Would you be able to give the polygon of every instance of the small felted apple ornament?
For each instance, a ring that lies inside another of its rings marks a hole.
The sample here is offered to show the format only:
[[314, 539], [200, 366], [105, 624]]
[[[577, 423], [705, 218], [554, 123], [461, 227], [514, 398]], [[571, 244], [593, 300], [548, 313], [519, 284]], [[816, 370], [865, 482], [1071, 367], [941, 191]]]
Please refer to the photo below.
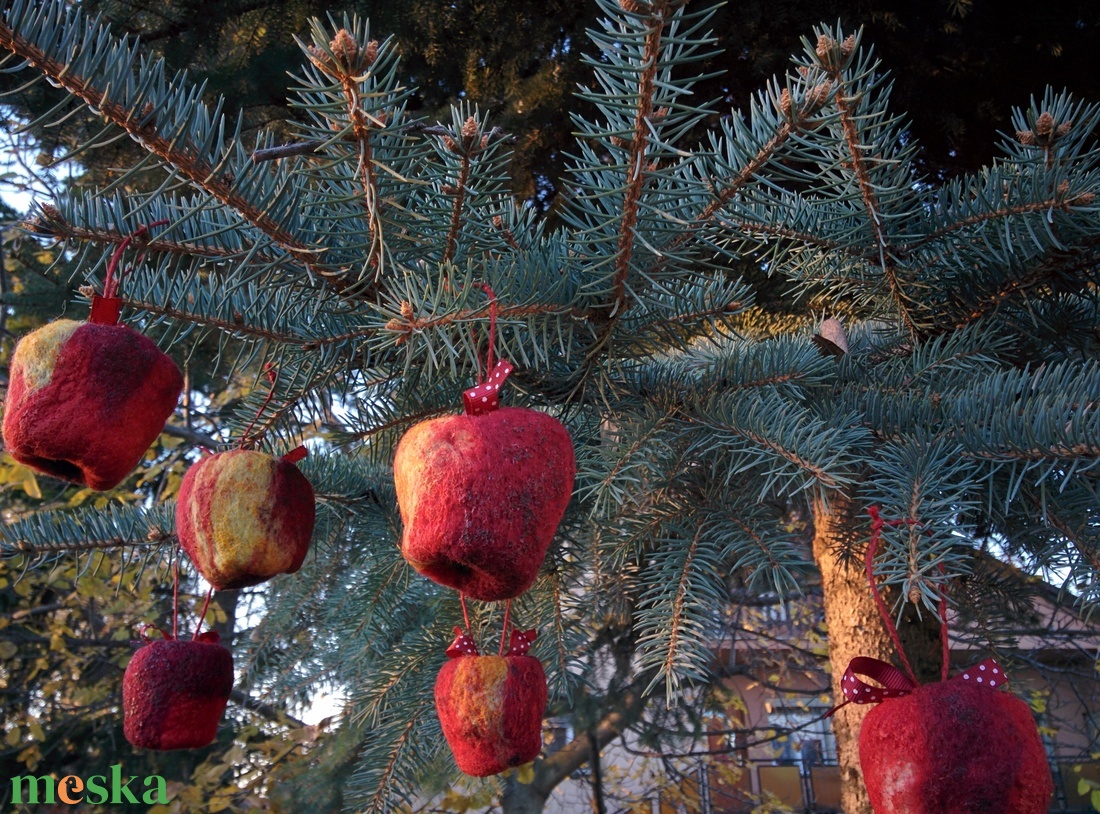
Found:
[[121, 306], [113, 276], [122, 252], [132, 238], [125, 239], [110, 262], [103, 296], [94, 296], [89, 322], [59, 319], [21, 338], [13, 354], [3, 424], [3, 437], [8, 452], [20, 463], [47, 474], [104, 491], [113, 488], [134, 469], [173, 411], [183, 387], [183, 377], [177, 365], [148, 338], [118, 321]]
[[[947, 677], [948, 650], [946, 597], [940, 599], [941, 634], [944, 659], [941, 682], [920, 686], [915, 679], [891, 617], [874, 583], [873, 560], [883, 525], [876, 506], [871, 509], [873, 535], [866, 554], [866, 571], [874, 598], [909, 676], [878, 658], [858, 657], [852, 660], [840, 684], [847, 702], [879, 704], [864, 719], [859, 738], [860, 765], [875, 814], [1046, 814], [1054, 788], [1047, 757], [1029, 706], [1006, 691], [1007, 679], [996, 661], [989, 659], [948, 681]], [[873, 678], [881, 687], [865, 683], [859, 675]]]
[[310, 545], [315, 517], [314, 493], [310, 483], [294, 464], [306, 456], [306, 448], [300, 447], [280, 458], [256, 451], [237, 449], [205, 457], [187, 471], [180, 488], [176, 511], [176, 531], [182, 546], [204, 578], [217, 590], [239, 588], [261, 583], [280, 573], [294, 573], [301, 567]]
[[165, 639], [149, 642], [137, 650], [126, 669], [123, 680], [124, 735], [136, 747], [157, 750], [200, 748], [213, 742], [233, 686], [233, 660], [230, 651], [220, 644], [218, 633], [211, 631], [197, 636], [192, 640], [179, 640], [164, 632]]
[[465, 392], [466, 413], [433, 419], [413, 426], [401, 439], [394, 460], [395, 487], [404, 529], [401, 543], [402, 555], [422, 575], [474, 598], [489, 601], [514, 598], [531, 587], [572, 494], [575, 466], [573, 444], [565, 427], [551, 415], [527, 408], [497, 408], [497, 391], [513, 366], [503, 360], [484, 384]]
[[545, 674], [540, 660], [526, 654], [536, 634], [534, 630], [512, 632], [510, 649], [506, 655], [481, 656], [468, 635], [455, 627], [456, 641], [446, 652], [450, 658], [439, 673], [435, 687], [435, 702], [442, 729], [459, 769], [470, 776], [484, 777], [531, 762], [538, 756], [542, 746], [541, 728], [548, 696]]

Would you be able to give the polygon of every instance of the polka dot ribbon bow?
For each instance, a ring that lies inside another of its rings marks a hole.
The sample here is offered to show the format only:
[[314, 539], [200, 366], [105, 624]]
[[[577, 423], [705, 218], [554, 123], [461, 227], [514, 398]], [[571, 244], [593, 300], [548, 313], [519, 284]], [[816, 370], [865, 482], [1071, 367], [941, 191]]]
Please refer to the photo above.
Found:
[[[468, 656], [477, 656], [481, 654], [472, 638], [460, 628], [456, 626], [454, 630], [456, 638], [445, 652], [448, 657], [453, 659]], [[509, 650], [501, 655], [510, 656], [518, 656], [527, 655], [531, 645], [537, 637], [537, 632], [534, 628], [526, 631], [512, 630], [511, 633]]]
[[[890, 698], [901, 697], [909, 694], [919, 685], [893, 666], [880, 660], [868, 657], [856, 657], [851, 660], [842, 680], [842, 690], [847, 702], [861, 704], [878, 703]], [[1007, 679], [995, 659], [989, 658], [953, 679], [966, 681], [995, 689], [1007, 684]], [[860, 675], [870, 678], [882, 685], [881, 687], [871, 685], [860, 679]]]
[[464, 391], [463, 398], [466, 415], [477, 416], [496, 410], [499, 405], [499, 391], [514, 368], [510, 362], [502, 359], [496, 365], [483, 382], [474, 387]]

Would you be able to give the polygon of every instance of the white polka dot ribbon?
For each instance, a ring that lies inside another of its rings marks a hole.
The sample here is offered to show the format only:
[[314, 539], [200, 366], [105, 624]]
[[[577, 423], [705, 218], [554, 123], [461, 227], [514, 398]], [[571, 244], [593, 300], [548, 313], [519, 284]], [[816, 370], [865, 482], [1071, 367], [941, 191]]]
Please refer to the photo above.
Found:
[[449, 646], [445, 652], [449, 658], [458, 658], [466, 656], [478, 656], [479, 652], [473, 639], [456, 626], [454, 630], [456, 637], [453, 643]]
[[531, 645], [537, 636], [537, 631], [533, 629], [525, 631], [512, 630], [509, 649], [505, 656], [522, 656], [527, 655]]
[[994, 658], [989, 658], [977, 665], [969, 668], [958, 677], [962, 680], [992, 688], [997, 688], [1007, 684], [1007, 678]]
[[490, 412], [497, 409], [499, 405], [499, 392], [509, 374], [514, 370], [514, 366], [508, 361], [503, 359], [498, 362], [489, 375], [486, 381], [474, 387], [464, 391], [463, 398], [466, 415], [475, 416]]
[[[910, 694], [918, 685], [894, 666], [880, 660], [868, 657], [856, 657], [851, 660], [842, 680], [842, 689], [846, 702], [861, 704], [878, 703], [890, 698], [900, 697]], [[995, 689], [1007, 684], [1007, 679], [996, 661], [990, 658], [968, 669], [953, 680], [961, 680]], [[864, 676], [877, 682], [883, 686], [873, 686], [861, 680], [858, 676]], [[839, 706], [830, 711], [830, 715], [837, 710]]]
[[[856, 657], [851, 660], [842, 680], [842, 690], [847, 701], [859, 704], [877, 703], [889, 698], [904, 696], [910, 693], [916, 688], [917, 684], [891, 664], [869, 657]], [[882, 685], [881, 687], [870, 685], [858, 678], [859, 674], [870, 678]]]

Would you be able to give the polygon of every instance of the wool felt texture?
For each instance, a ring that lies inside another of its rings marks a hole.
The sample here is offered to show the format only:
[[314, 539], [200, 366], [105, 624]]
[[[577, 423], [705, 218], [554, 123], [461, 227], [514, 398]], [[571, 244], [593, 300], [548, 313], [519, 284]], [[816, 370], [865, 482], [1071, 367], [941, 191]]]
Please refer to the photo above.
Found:
[[194, 641], [173, 639], [153, 641], [139, 648], [124, 671], [123, 686], [124, 736], [135, 747], [157, 750], [199, 748], [210, 744], [214, 739], [233, 686], [233, 660], [230, 651], [220, 644], [217, 632], [207, 632]]
[[46, 474], [104, 491], [115, 487], [137, 466], [173, 411], [183, 386], [183, 377], [177, 365], [149, 339], [128, 326], [57, 320], [21, 338], [13, 354], [3, 425], [4, 445], [15, 460]]
[[572, 441], [564, 426], [550, 415], [530, 409], [505, 407], [482, 415], [453, 415], [422, 422], [412, 427], [400, 440], [393, 464], [396, 491], [404, 528], [401, 546], [404, 557], [420, 574], [479, 600], [491, 601], [514, 598], [529, 588], [534, 581], [571, 496], [576, 469]]
[[1049, 765], [1029, 705], [1009, 693], [955, 679], [916, 687], [909, 695], [885, 700], [870, 711], [863, 723], [859, 739], [860, 761], [872, 805], [876, 814], [1045, 814], [1054, 789]]
[[442, 729], [459, 769], [470, 776], [484, 777], [530, 762], [537, 757], [542, 747], [541, 728], [548, 695], [545, 675], [540, 660], [530, 656], [487, 656], [456, 657], [445, 663], [437, 678], [435, 689], [435, 702]]
[[292, 462], [256, 451], [233, 450], [203, 458], [188, 470], [182, 482], [176, 508], [176, 529], [181, 545], [206, 580], [218, 590], [246, 587], [263, 582], [280, 573], [294, 573], [301, 567], [310, 546], [315, 518], [314, 492], [308, 480]]

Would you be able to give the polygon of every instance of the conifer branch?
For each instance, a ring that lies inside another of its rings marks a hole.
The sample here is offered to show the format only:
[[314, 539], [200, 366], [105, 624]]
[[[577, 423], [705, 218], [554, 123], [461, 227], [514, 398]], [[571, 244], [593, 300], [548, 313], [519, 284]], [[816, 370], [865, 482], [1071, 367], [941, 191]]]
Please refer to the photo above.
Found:
[[[41, 214], [31, 217], [24, 224], [28, 231], [60, 240], [69, 239], [107, 245], [118, 245], [130, 241], [133, 237], [112, 229], [98, 229], [91, 227], [74, 225], [66, 219], [56, 207], [47, 204], [42, 207]], [[155, 238], [143, 238], [140, 245], [145, 251], [191, 257], [205, 257], [218, 260], [232, 260], [247, 256], [260, 263], [274, 263], [276, 258], [258, 251], [249, 246], [231, 250], [214, 244], [167, 240], [161, 235]]]
[[310, 337], [295, 336], [265, 329], [244, 323], [243, 314], [240, 319], [227, 320], [212, 316], [187, 312], [168, 304], [161, 304], [125, 296], [120, 298], [124, 305], [158, 316], [166, 316], [178, 321], [221, 330], [226, 332], [308, 349], [312, 347], [315, 340]]
[[132, 548], [148, 548], [178, 544], [178, 539], [175, 534], [168, 533], [154, 528], [146, 537], [140, 539], [118, 536], [99, 539], [74, 540], [50, 542], [5, 539], [0, 540], [0, 557], [8, 557], [22, 555], [39, 556], [90, 551]]
[[[849, 95], [840, 63], [835, 61], [835, 53], [833, 59], [823, 59], [825, 66], [836, 85], [835, 97], [845, 142], [850, 160], [850, 168], [856, 179], [872, 229], [878, 253], [878, 264], [882, 271], [904, 326], [913, 338], [919, 336], [919, 329], [911, 313], [907, 294], [901, 286], [894, 252], [885, 233], [884, 216], [864, 151], [853, 104], [858, 98]], [[817, 51], [820, 56], [833, 50], [837, 43], [823, 34], [819, 40]]]
[[[471, 166], [469, 151], [464, 149], [461, 153], [459, 178], [453, 192], [452, 212], [448, 230], [445, 241], [445, 248], [442, 259], [443, 263], [449, 263], [453, 260], [457, 250], [458, 238], [462, 223], [463, 209], [466, 199]], [[468, 122], [474, 122], [471, 118]]]
[[897, 253], [905, 255], [961, 230], [988, 222], [999, 221], [1028, 214], [1048, 212], [1056, 210], [1068, 213], [1072, 211], [1074, 207], [1092, 204], [1095, 199], [1094, 193], [1085, 192], [1069, 197], [1060, 195], [1040, 201], [1030, 202], [976, 213], [931, 231], [915, 242], [897, 247]]
[[106, 120], [119, 127], [140, 143], [150, 152], [174, 168], [187, 180], [211, 194], [285, 249], [306, 270], [325, 280], [340, 292], [350, 285], [339, 273], [317, 265], [313, 260], [316, 250], [303, 244], [250, 201], [234, 190], [234, 179], [223, 170], [231, 151], [215, 167], [198, 158], [192, 145], [184, 139], [164, 137], [152, 124], [146, 123], [156, 112], [150, 103], [143, 112], [131, 110], [108, 98], [90, 77], [82, 76], [44, 51], [12, 29], [4, 19], [0, 18], [0, 46], [32, 65], [58, 85], [100, 113]]
[[694, 536], [686, 554], [667, 624], [668, 634], [667, 651], [663, 665], [654, 682], [663, 674], [666, 679], [670, 699], [674, 684], [674, 677], [676, 673], [679, 640], [681, 635], [684, 607], [689, 587], [691, 570], [699, 547], [700, 538], [706, 528], [705, 524], [699, 523], [696, 528]]
[[629, 275], [635, 242], [634, 228], [637, 222], [639, 205], [649, 169], [646, 159], [649, 143], [650, 121], [653, 115], [653, 99], [663, 32], [666, 24], [665, 16], [669, 6], [668, 0], [661, 0], [650, 7], [652, 26], [646, 36], [642, 60], [643, 67], [638, 82], [638, 105], [636, 110], [631, 147], [627, 164], [628, 175], [620, 223], [611, 301], [608, 312], [609, 325], [602, 330], [609, 334], [611, 324], [626, 308], [626, 282]]

